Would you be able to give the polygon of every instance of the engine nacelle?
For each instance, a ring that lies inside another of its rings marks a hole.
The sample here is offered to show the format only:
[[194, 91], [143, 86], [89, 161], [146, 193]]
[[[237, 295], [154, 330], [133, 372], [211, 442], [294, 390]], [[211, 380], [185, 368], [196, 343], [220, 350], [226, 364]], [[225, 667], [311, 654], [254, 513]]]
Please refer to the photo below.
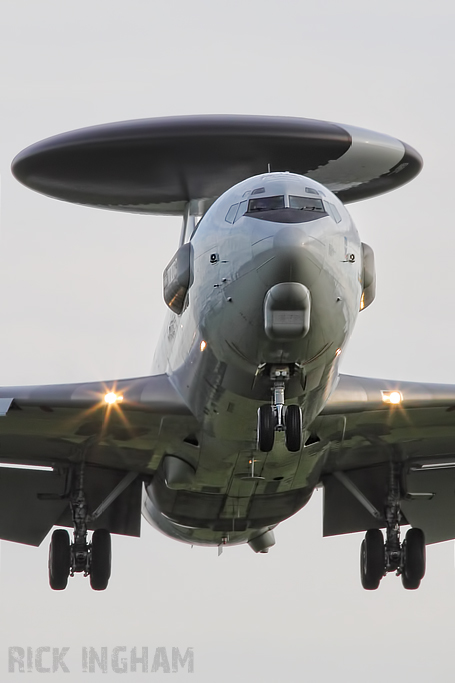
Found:
[[376, 275], [374, 257], [374, 253], [372, 249], [369, 245], [362, 243], [363, 271], [363, 292], [361, 300], [360, 310], [363, 310], [371, 304], [375, 298], [376, 288]]
[[181, 314], [184, 308], [187, 293], [192, 283], [193, 277], [193, 269], [192, 265], [193, 259], [192, 244], [189, 242], [180, 247], [166, 268], [163, 273], [163, 292], [165, 303], [174, 313]]

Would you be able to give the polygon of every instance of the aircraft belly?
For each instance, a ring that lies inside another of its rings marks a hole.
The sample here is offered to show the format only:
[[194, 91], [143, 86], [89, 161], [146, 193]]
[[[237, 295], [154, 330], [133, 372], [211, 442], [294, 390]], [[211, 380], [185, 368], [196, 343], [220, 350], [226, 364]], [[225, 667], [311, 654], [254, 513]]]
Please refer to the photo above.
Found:
[[[156, 515], [163, 515], [168, 521], [163, 525], [174, 524], [179, 526], [176, 538], [190, 542], [217, 545], [228, 535], [233, 534], [231, 542], [244, 542], [238, 534], [251, 534], [256, 530], [272, 527], [293, 514], [307, 503], [318, 481], [329, 450], [329, 441], [324, 440], [302, 448], [300, 453], [291, 453], [286, 449], [283, 434], [277, 434], [275, 447], [271, 453], [261, 453], [256, 450], [255, 417], [256, 403], [225, 392], [218, 405], [218, 416], [213, 415], [206, 418], [200, 440], [197, 465], [192, 482], [177, 489], [170, 488], [159, 470], [148, 490], [149, 496]], [[252, 459], [255, 466], [255, 474], [264, 478], [259, 480], [249, 480]]]

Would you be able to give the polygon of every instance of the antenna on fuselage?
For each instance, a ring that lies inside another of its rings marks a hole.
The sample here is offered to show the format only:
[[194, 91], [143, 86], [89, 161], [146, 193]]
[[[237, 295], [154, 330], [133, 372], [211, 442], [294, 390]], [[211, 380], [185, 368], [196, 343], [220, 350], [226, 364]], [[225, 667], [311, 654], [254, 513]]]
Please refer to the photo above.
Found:
[[266, 172], [271, 173], [271, 165], [269, 161], [268, 166], [268, 171]]
[[240, 475], [240, 479], [244, 481], [256, 482], [265, 480], [265, 477], [258, 475], [255, 474], [255, 472], [254, 463], [257, 462], [252, 455], [249, 460], [250, 469], [250, 473], [246, 475]]

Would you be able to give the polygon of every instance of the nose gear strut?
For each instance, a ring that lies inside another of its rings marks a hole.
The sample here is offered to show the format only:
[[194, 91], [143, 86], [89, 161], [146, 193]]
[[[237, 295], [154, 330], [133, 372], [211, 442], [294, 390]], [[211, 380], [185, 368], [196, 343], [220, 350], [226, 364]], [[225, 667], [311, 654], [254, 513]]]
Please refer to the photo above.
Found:
[[302, 415], [300, 406], [296, 405], [285, 406], [285, 387], [290, 375], [289, 366], [271, 366], [270, 377], [272, 381], [272, 403], [260, 406], [258, 413], [257, 437], [259, 451], [268, 452], [272, 450], [276, 431], [285, 432], [286, 445], [289, 451], [294, 452], [300, 451], [302, 439]]

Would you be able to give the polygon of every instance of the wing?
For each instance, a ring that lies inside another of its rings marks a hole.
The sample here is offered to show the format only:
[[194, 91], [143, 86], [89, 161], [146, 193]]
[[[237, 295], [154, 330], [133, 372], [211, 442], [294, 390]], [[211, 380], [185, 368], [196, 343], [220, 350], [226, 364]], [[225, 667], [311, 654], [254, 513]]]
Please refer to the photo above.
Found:
[[[84, 486], [90, 511], [94, 511], [115, 490], [118, 494], [113, 503], [94, 520], [90, 528], [104, 527], [115, 533], [139, 536], [142, 482], [155, 471], [164, 453], [181, 452], [185, 447], [184, 439], [196, 429], [195, 419], [166, 375], [111, 382], [23, 387], [0, 388], [0, 538], [35, 545], [40, 543], [54, 524], [72, 526], [68, 502], [68, 492], [77, 467], [84, 460]], [[105, 395], [113, 391], [119, 399], [112, 404], [105, 403]], [[10, 464], [28, 466], [22, 470], [5, 466]], [[34, 470], [29, 467], [48, 468]]]
[[424, 530], [427, 544], [455, 538], [455, 385], [425, 384], [341, 376], [339, 384], [314, 427], [332, 443], [324, 468], [324, 535], [332, 535], [386, 526], [383, 513], [391, 461], [397, 462], [401, 471], [402, 509], [407, 522]]

